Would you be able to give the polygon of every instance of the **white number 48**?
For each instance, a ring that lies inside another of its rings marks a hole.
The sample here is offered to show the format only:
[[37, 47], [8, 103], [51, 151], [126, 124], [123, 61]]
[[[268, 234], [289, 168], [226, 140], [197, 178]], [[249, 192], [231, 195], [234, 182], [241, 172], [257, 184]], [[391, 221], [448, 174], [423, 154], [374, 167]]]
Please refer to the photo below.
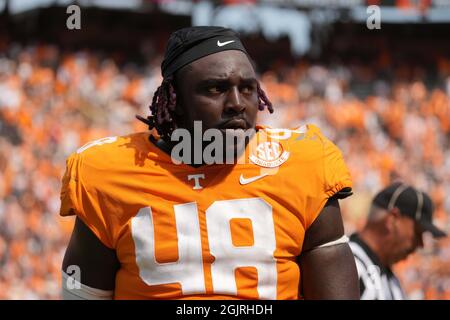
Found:
[[[206, 219], [210, 252], [215, 258], [211, 268], [214, 294], [237, 295], [237, 288], [235, 276], [235, 269], [241, 267], [255, 267], [258, 273], [258, 281], [257, 290], [260, 299], [276, 299], [277, 277], [276, 261], [273, 254], [276, 248], [274, 225], [271, 206], [262, 199], [257, 198], [215, 201], [206, 211]], [[204, 277], [201, 241], [197, 204], [192, 202], [174, 206], [175, 217], [178, 240], [178, 261], [167, 263], [158, 263], [155, 258], [155, 245], [153, 215], [150, 207], [142, 208], [131, 221], [132, 235], [136, 250], [136, 259], [141, 279], [148, 285], [157, 285], [171, 283], [180, 283], [184, 295], [206, 293]], [[252, 223], [254, 242], [252, 246], [237, 247], [232, 244], [230, 225], [230, 219], [243, 218], [249, 219]]]

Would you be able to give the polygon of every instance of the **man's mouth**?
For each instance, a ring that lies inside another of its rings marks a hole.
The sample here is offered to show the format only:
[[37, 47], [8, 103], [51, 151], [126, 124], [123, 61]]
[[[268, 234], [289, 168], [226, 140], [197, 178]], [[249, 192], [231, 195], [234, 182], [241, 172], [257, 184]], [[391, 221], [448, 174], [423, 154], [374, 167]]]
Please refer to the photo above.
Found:
[[247, 124], [245, 120], [241, 118], [239, 119], [233, 119], [229, 121], [222, 125], [220, 129], [231, 129], [235, 130], [239, 129], [246, 130], [247, 128]]

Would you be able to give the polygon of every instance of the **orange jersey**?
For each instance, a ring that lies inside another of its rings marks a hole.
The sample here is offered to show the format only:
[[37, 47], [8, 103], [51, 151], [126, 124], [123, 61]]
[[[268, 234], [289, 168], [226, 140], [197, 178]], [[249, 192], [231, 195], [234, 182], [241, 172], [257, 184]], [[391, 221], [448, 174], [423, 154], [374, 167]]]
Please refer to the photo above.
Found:
[[301, 253], [305, 232], [320, 213], [329, 197], [344, 188], [351, 187], [351, 178], [339, 149], [321, 134], [317, 127], [309, 125], [297, 130], [280, 130], [261, 127], [252, 139], [259, 139], [263, 133], [269, 136], [269, 141], [254, 145], [257, 149], [247, 149], [243, 157], [249, 161], [232, 165], [211, 164], [195, 168], [185, 164], [174, 164], [170, 156], [149, 141], [149, 132], [132, 134], [127, 136], [105, 138], [86, 145], [69, 157], [61, 194], [61, 216], [76, 214], [106, 246], [115, 250], [121, 266], [116, 276], [115, 299], [299, 299], [300, 270], [296, 260]]

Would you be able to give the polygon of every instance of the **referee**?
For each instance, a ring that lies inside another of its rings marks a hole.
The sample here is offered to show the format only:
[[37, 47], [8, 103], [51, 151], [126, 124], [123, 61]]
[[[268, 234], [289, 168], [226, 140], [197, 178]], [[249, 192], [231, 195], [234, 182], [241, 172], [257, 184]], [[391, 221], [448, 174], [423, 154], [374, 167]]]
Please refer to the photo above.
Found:
[[412, 187], [401, 183], [394, 183], [378, 193], [373, 200], [365, 227], [361, 232], [350, 236], [350, 246], [355, 257], [360, 283], [361, 300], [402, 300], [406, 298], [397, 278], [391, 269], [392, 265], [405, 258], [419, 247], [423, 247], [422, 236], [423, 232], [428, 231], [435, 237], [445, 237], [445, 233], [432, 224], [433, 203], [427, 194]]

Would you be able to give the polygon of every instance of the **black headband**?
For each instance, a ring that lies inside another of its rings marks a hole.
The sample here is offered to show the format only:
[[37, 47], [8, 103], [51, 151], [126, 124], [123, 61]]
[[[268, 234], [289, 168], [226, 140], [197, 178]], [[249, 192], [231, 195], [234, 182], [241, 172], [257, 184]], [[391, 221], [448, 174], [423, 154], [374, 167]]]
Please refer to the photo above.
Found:
[[[192, 62], [208, 55], [227, 50], [238, 50], [247, 54], [245, 48], [233, 30], [217, 27], [192, 27], [187, 34], [188, 37], [181, 39], [179, 35], [172, 36], [174, 40], [170, 39], [166, 52], [166, 56], [161, 66], [163, 78], [165, 78], [171, 75], [184, 66]], [[176, 41], [175, 45], [171, 45], [170, 41]], [[201, 30], [200, 37], [196, 33]], [[192, 29], [196, 31], [193, 36]]]

